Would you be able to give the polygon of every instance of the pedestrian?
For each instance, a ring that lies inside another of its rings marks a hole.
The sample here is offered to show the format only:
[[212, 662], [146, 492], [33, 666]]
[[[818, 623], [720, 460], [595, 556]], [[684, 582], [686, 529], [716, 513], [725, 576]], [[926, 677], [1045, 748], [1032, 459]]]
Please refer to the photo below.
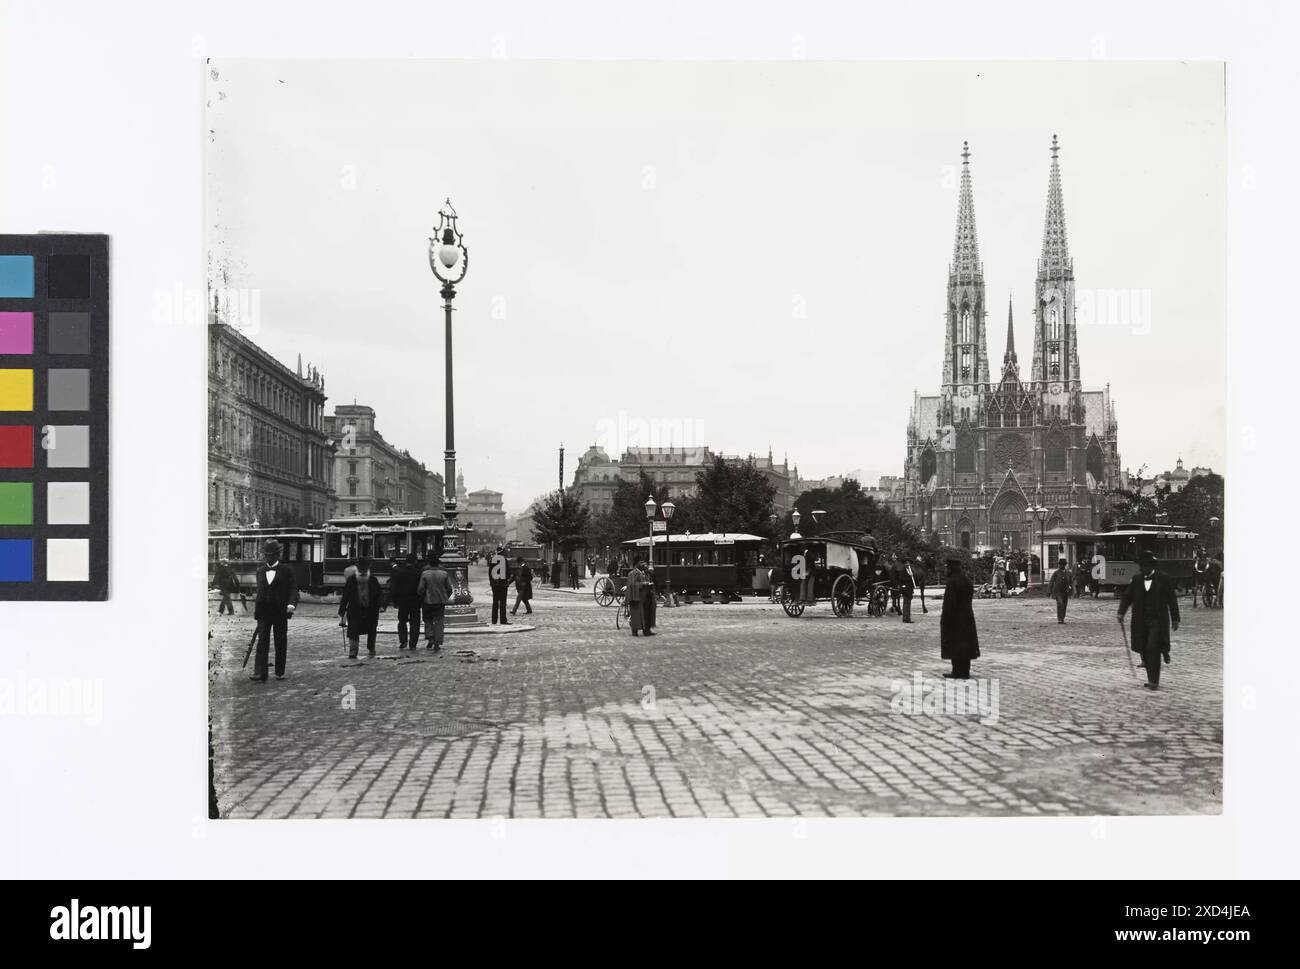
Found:
[[515, 615], [521, 603], [525, 606], [527, 614], [532, 615], [531, 605], [533, 573], [521, 555], [516, 560], [516, 566], [514, 576], [514, 580], [516, 591], [516, 599], [511, 614]]
[[224, 615], [228, 609], [230, 615], [234, 615], [233, 605], [231, 601], [231, 593], [238, 593], [240, 589], [237, 576], [230, 564], [229, 559], [222, 557], [214, 574], [213, 587], [221, 594], [218, 615]]
[[371, 572], [371, 560], [365, 556], [358, 560], [356, 573], [347, 580], [340, 603], [338, 613], [346, 630], [350, 659], [358, 658], [360, 638], [363, 633], [367, 639], [368, 658], [376, 657], [376, 646], [378, 619], [383, 606], [382, 591], [378, 578]]
[[561, 559], [557, 556], [553, 562], [552, 573], [552, 579], [553, 589], [559, 590], [562, 578], [563, 564]]
[[1130, 606], [1133, 614], [1130, 625], [1130, 649], [1141, 656], [1147, 675], [1146, 688], [1155, 692], [1159, 686], [1162, 657], [1165, 664], [1170, 664], [1170, 630], [1177, 631], [1180, 623], [1180, 615], [1174, 586], [1169, 577], [1156, 569], [1157, 559], [1148, 549], [1139, 555], [1140, 574], [1132, 578], [1121, 599], [1117, 619], [1122, 625]]
[[579, 573], [577, 563], [573, 557], [570, 557], [567, 566], [571, 589], [576, 590], [580, 588]]
[[399, 650], [418, 649], [421, 619], [421, 604], [416, 591], [419, 583], [420, 573], [417, 556], [412, 552], [407, 555], [405, 560], [396, 562], [388, 582], [389, 599], [398, 611], [398, 624]]
[[911, 561], [904, 560], [898, 572], [898, 590], [902, 605], [902, 623], [913, 623], [911, 616], [911, 605], [916, 585], [916, 580]]
[[1223, 553], [1220, 549], [1208, 562], [1206, 577], [1206, 586], [1210, 593], [1214, 604], [1222, 609], [1223, 603], [1223, 584], [1224, 568]]
[[1138, 653], [1147, 672], [1147, 689], [1160, 689], [1160, 658], [1169, 663], [1169, 628], [1178, 631], [1178, 594], [1174, 592], [1174, 581], [1156, 568], [1156, 556], [1150, 549], [1138, 555], [1138, 563], [1141, 573], [1133, 577], [1119, 602], [1119, 623], [1123, 624], [1128, 608], [1134, 610], [1134, 617], [1128, 628], [1128, 638], [1132, 652]]
[[491, 624], [509, 624], [506, 615], [506, 603], [508, 591], [512, 578], [509, 560], [502, 546], [498, 546], [488, 562], [488, 571], [492, 600], [492, 611]]
[[902, 570], [897, 553], [891, 553], [889, 560], [890, 597], [891, 601], [890, 612], [895, 614], [902, 615], [902, 610], [900, 606], [901, 592], [903, 580], [902, 575]]
[[653, 634], [650, 630], [647, 598], [653, 599], [653, 587], [649, 582], [645, 569], [645, 560], [638, 558], [634, 563], [627, 577], [626, 597], [629, 607], [630, 624], [633, 638], [643, 631], [648, 636]]
[[422, 605], [424, 627], [427, 640], [426, 647], [436, 653], [440, 652], [444, 639], [445, 605], [452, 600], [454, 592], [449, 573], [442, 568], [438, 555], [430, 552], [417, 587], [417, 595]]
[[540, 581], [544, 584], [549, 581], [549, 566], [543, 559], [539, 565], [538, 574]]
[[1000, 557], [995, 557], [993, 563], [993, 589], [998, 599], [1005, 597], [1006, 591], [1006, 566], [1004, 560]]
[[979, 645], [972, 603], [974, 586], [964, 573], [960, 560], [954, 558], [947, 561], [947, 580], [944, 593], [940, 626], [941, 658], [951, 660], [952, 672], [943, 674], [944, 678], [969, 680], [971, 660], [980, 656]]
[[277, 680], [284, 679], [287, 659], [287, 635], [288, 621], [293, 615], [299, 600], [297, 585], [292, 569], [280, 562], [281, 548], [279, 541], [271, 540], [265, 544], [263, 552], [264, 564], [258, 568], [256, 581], [255, 616], [257, 632], [254, 672], [250, 678], [260, 682], [267, 682], [270, 639], [273, 633], [275, 644], [275, 673]]
[[918, 588], [923, 614], [928, 614], [926, 603], [925, 593], [928, 570], [931, 566], [920, 557], [922, 556], [917, 556], [914, 572], [914, 577]]
[[1048, 590], [1049, 596], [1055, 599], [1058, 623], [1064, 624], [1067, 606], [1071, 593], [1072, 582], [1063, 560], [1058, 560], [1057, 566], [1052, 576]]
[[1006, 564], [1006, 585], [1008, 594], [1018, 586], [1018, 576], [1016, 567], [1009, 557]]
[[1084, 562], [1081, 560], [1076, 562], [1073, 568], [1074, 576], [1075, 594], [1077, 598], [1082, 598], [1087, 590], [1088, 572], [1089, 571]]
[[657, 597], [656, 578], [653, 561], [646, 560], [644, 568], [647, 584], [645, 602], [647, 635], [651, 635], [656, 626], [657, 618]]

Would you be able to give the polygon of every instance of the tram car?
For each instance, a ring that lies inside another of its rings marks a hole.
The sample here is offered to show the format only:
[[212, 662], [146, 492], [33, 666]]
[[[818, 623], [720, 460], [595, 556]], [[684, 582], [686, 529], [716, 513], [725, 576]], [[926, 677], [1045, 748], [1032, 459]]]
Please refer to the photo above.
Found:
[[544, 561], [544, 550], [542, 545], [529, 543], [514, 543], [507, 546], [507, 553], [513, 568], [516, 559], [522, 557], [525, 563], [536, 574]]
[[[744, 597], [767, 593], [769, 587], [767, 541], [761, 537], [742, 533], [705, 533], [663, 536], [655, 535], [653, 551], [654, 579], [657, 593], [664, 593], [670, 578], [674, 595], [689, 602], [732, 602]], [[605, 577], [597, 581], [593, 593], [603, 605], [602, 590], [613, 600], [615, 591], [621, 595], [625, 576], [612, 580]], [[650, 542], [649, 536], [621, 543], [629, 561], [644, 556]], [[605, 589], [606, 584], [612, 584], [617, 588]]]
[[1138, 560], [1142, 552], [1151, 551], [1157, 559], [1157, 568], [1170, 577], [1178, 591], [1190, 593], [1195, 581], [1194, 568], [1197, 534], [1177, 525], [1136, 524], [1096, 535], [1092, 562], [1092, 578], [1102, 589], [1120, 593], [1140, 571]]
[[441, 519], [403, 515], [385, 516], [340, 518], [328, 521], [319, 534], [322, 569], [322, 580], [317, 591], [324, 593], [341, 592], [346, 582], [348, 568], [355, 565], [359, 557], [371, 558], [371, 572], [385, 585], [395, 560], [403, 560], [411, 551], [423, 562], [431, 550], [441, 556], [444, 545], [444, 529]]
[[[850, 616], [856, 604], [865, 597], [875, 613], [888, 601], [888, 588], [871, 583], [878, 552], [875, 542], [859, 532], [828, 532], [809, 538], [793, 536], [780, 544], [780, 566], [783, 579], [778, 597], [786, 614], [793, 618], [799, 617], [812, 602], [829, 601], [835, 616]], [[810, 595], [805, 588], [804, 578], [810, 576], [812, 580]]]
[[300, 590], [309, 591], [321, 585], [323, 563], [319, 553], [319, 531], [310, 529], [242, 528], [210, 530], [208, 538], [208, 573], [209, 587], [213, 584], [216, 569], [222, 557], [228, 559], [246, 596], [255, 593], [257, 569], [264, 563], [263, 548], [271, 540], [279, 541], [282, 549], [281, 561], [290, 568]]

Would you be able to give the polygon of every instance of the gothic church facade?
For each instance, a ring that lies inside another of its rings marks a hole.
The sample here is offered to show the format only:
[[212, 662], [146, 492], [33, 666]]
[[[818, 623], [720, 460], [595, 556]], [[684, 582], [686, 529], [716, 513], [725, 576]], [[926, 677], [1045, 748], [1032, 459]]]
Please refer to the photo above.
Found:
[[[1036, 272], [1032, 318], [1032, 356], [1023, 375], [1016, 348], [1012, 307], [1008, 305], [1006, 345], [999, 369], [992, 369], [986, 340], [987, 302], [977, 237], [968, 145], [964, 145], [955, 244], [948, 275], [942, 377], [939, 393], [929, 396], [915, 395], [909, 417], [903, 494], [889, 503], [906, 519], [950, 545], [972, 549], [1038, 549], [1039, 529], [1098, 529], [1110, 489], [1119, 485], [1116, 414], [1108, 388], [1084, 390], [1077, 343], [1074, 270], [1068, 247], [1057, 138], [1053, 135], [1043, 242]], [[1045, 516], [1026, 514], [1031, 507], [1046, 508]]]

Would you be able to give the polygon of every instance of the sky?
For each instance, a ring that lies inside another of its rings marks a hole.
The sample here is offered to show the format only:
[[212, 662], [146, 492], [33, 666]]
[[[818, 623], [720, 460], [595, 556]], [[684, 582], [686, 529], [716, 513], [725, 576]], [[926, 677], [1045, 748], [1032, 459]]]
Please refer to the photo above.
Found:
[[375, 407], [379, 432], [440, 473], [444, 443], [443, 311], [426, 249], [444, 197], [452, 197], [471, 256], [454, 315], [456, 449], [469, 489], [496, 488], [512, 513], [557, 485], [557, 449], [565, 444], [567, 480], [581, 452], [597, 441], [613, 453], [630, 443], [706, 445], [719, 452], [787, 455], [805, 479], [862, 469], [868, 481], [902, 471], [912, 394], [935, 394], [940, 380], [947, 267], [952, 255], [962, 143], [969, 140], [979, 242], [985, 273], [990, 364], [1000, 367], [1010, 298], [1023, 375], [1029, 365], [1034, 284], [1045, 210], [1052, 135], [1057, 134], [1077, 303], [1119, 308], [1080, 322], [1078, 347], [1085, 390], [1111, 384], [1123, 465], [1136, 471], [1225, 464], [1226, 142], [1221, 63], [1054, 62], [977, 63], [827, 62], [213, 61], [208, 75], [208, 215], [210, 256], [246, 309], [240, 327], [285, 364], [312, 363], [325, 375], [328, 406], [355, 401]]

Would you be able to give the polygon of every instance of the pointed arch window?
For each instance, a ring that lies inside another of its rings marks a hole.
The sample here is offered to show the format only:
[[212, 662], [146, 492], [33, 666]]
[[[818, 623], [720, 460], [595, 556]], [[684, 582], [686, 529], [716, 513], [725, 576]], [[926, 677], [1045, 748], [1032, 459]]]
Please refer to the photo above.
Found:
[[971, 373], [970, 348], [964, 345], [961, 350], [961, 358], [960, 371], [962, 379], [969, 379]]
[[1056, 377], [1060, 375], [1060, 347], [1058, 343], [1052, 343], [1049, 348], [1049, 372], [1052, 377]]
[[973, 342], [972, 331], [972, 315], [969, 307], [963, 307], [960, 318], [960, 343], [969, 343]]
[[1045, 469], [1050, 472], [1064, 472], [1066, 468], [1066, 441], [1064, 436], [1058, 428], [1050, 433], [1045, 444]]
[[975, 442], [974, 435], [964, 430], [957, 434], [956, 455], [956, 473], [970, 474], [975, 472]]
[[1048, 333], [1049, 339], [1058, 340], [1061, 338], [1061, 330], [1060, 311], [1058, 305], [1053, 303], [1049, 311]]

